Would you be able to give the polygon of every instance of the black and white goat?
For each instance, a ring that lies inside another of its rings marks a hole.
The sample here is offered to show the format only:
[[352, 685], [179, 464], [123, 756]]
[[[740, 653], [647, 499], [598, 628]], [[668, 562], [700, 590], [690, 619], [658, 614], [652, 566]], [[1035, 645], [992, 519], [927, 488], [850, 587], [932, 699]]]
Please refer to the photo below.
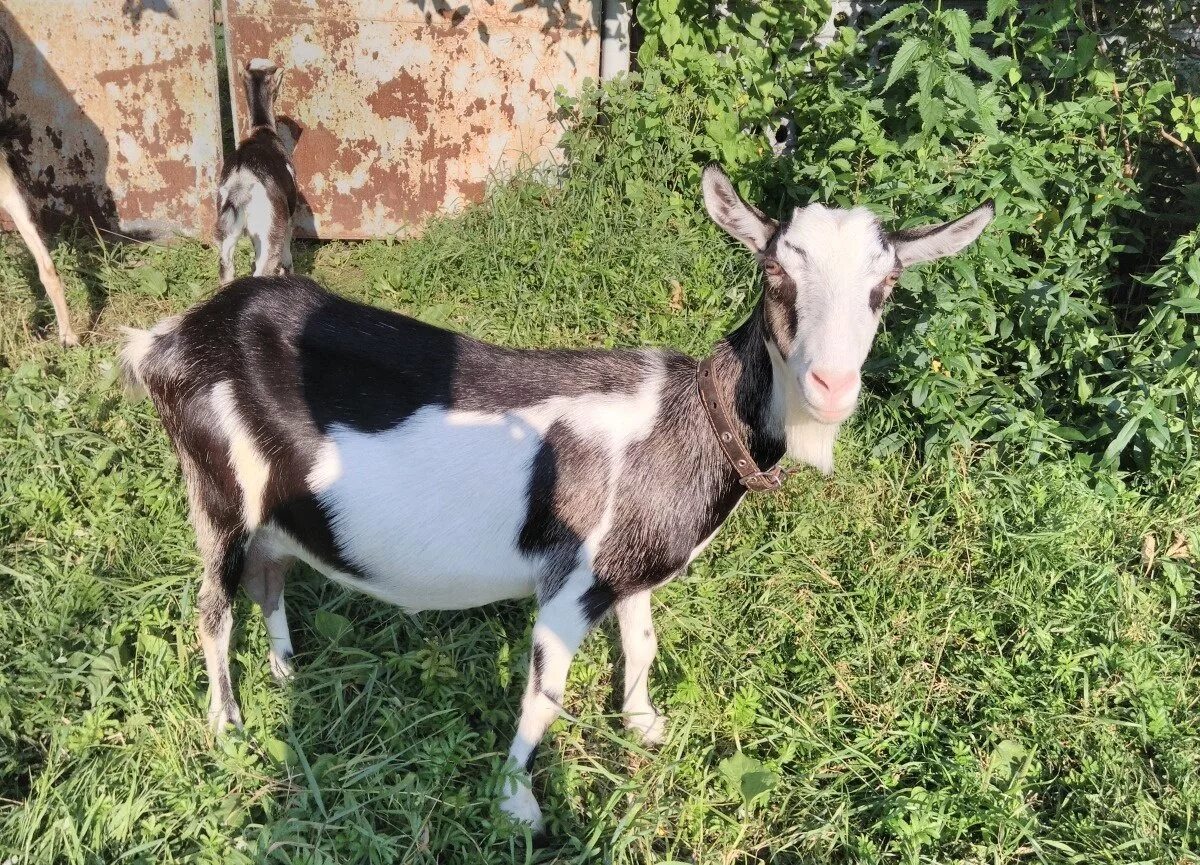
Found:
[[80, 340], [72, 328], [62, 283], [35, 220], [34, 212], [17, 163], [17, 157], [10, 143], [21, 131], [22, 121], [7, 116], [8, 89], [14, 63], [12, 43], [7, 33], [0, 27], [0, 208], [10, 216], [20, 236], [34, 258], [40, 280], [54, 308], [59, 339], [64, 346], [77, 346]]
[[249, 60], [243, 73], [252, 130], [223, 167], [219, 190], [216, 238], [220, 252], [220, 281], [225, 285], [234, 279], [234, 250], [243, 230], [249, 235], [255, 249], [255, 276], [289, 273], [292, 269], [291, 236], [298, 198], [294, 169], [286, 147], [276, 130], [274, 103], [279, 93], [283, 72], [268, 59]]
[[652, 743], [664, 738], [664, 720], [650, 702], [646, 677], [657, 652], [650, 593], [688, 567], [748, 490], [775, 486], [775, 465], [786, 453], [827, 473], [832, 468], [834, 438], [858, 400], [859, 376], [893, 283], [902, 267], [955, 253], [973, 241], [993, 217], [990, 203], [951, 223], [889, 234], [869, 211], [803, 207], [779, 224], [740, 199], [725, 174], [715, 165], [704, 172], [704, 198], [710, 217], [759, 257], [765, 276], [764, 295], [748, 319], [700, 362], [668, 349], [522, 351], [499, 347], [331, 295], [306, 278], [248, 278], [149, 331], [130, 331], [122, 358], [128, 382], [148, 390], [180, 458], [205, 570], [197, 607], [211, 690], [210, 720], [217, 728], [241, 722], [228, 667], [232, 601], [240, 583], [265, 611], [274, 673], [286, 676], [291, 645], [283, 601], [284, 570], [296, 558], [343, 584], [411, 611], [466, 608], [534, 594], [538, 601], [529, 674], [510, 760], [514, 773], [505, 790], [503, 810], [536, 826], [541, 820], [528, 775], [535, 748], [561, 707], [569, 663], [588, 631], [611, 610], [616, 612], [623, 649], [626, 724]]

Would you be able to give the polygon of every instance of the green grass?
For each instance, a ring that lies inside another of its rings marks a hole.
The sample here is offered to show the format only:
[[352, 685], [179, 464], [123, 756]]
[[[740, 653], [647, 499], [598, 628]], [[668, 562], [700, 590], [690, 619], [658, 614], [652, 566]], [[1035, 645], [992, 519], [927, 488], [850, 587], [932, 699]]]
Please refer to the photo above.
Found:
[[[661, 590], [654, 605], [661, 649], [650, 689], [672, 722], [667, 744], [650, 754], [621, 732], [611, 688], [617, 653], [609, 626], [589, 638], [572, 668], [565, 702], [574, 719], [555, 723], [535, 775], [551, 834], [538, 845], [500, 819], [494, 804], [527, 666], [530, 603], [408, 617], [298, 571], [287, 590], [300, 674], [287, 688], [270, 681], [264, 625], [245, 599], [239, 603], [233, 664], [247, 730], [215, 741], [205, 727], [205, 678], [193, 620], [199, 570], [177, 465], [150, 404], [123, 401], [112, 370], [118, 324], [146, 324], [213, 291], [216, 256], [199, 246], [101, 247], [82, 237], [62, 240], [55, 252], [86, 347], [67, 353], [35, 331], [48, 320], [29, 259], [10, 238], [0, 250], [0, 862], [664, 862], [1195, 862], [1200, 844], [1200, 743], [1196, 571], [1183, 542], [1196, 546], [1200, 501], [1194, 490], [1149, 498], [1113, 478], [1090, 480], [1066, 462], [1008, 469], [993, 455], [923, 461], [910, 446], [876, 456], [872, 447], [886, 421], [871, 397], [840, 442], [834, 478], [801, 473], [781, 495], [757, 497], [741, 508], [686, 578]], [[751, 260], [696, 216], [696, 192], [657, 179], [629, 206], [601, 165], [554, 191], [523, 183], [411, 242], [303, 246], [297, 267], [341, 292], [510, 345], [673, 345], [698, 353], [743, 314], [754, 292]]]

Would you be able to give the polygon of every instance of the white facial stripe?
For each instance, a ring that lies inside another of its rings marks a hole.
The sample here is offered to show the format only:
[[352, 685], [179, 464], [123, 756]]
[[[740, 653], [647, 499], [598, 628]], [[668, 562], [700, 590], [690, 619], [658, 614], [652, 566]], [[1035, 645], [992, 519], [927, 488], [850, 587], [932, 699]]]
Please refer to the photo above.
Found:
[[[815, 273], [832, 286], [851, 286], [876, 275], [880, 280], [892, 270], [894, 257], [882, 242], [883, 235], [877, 218], [866, 208], [836, 210], [815, 204], [804, 208], [798, 208], [777, 245], [777, 258], [793, 278]], [[864, 287], [864, 298], [875, 283]]]
[[831, 446], [837, 423], [852, 411], [859, 393], [859, 372], [874, 339], [880, 319], [871, 305], [871, 294], [892, 271], [896, 260], [876, 217], [867, 209], [835, 210], [816, 204], [797, 209], [775, 244], [774, 256], [796, 285], [796, 332], [791, 346], [772, 346], [777, 378], [786, 377], [778, 397], [788, 434], [788, 453], [827, 472], [831, 469]]

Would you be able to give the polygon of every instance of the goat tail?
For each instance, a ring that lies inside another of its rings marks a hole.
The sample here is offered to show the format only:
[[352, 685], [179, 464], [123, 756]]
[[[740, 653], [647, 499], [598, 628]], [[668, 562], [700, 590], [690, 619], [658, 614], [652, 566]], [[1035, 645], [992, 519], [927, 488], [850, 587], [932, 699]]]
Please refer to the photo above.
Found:
[[239, 232], [245, 209], [249, 202], [249, 192], [244, 183], [240, 183], [233, 181], [223, 185], [218, 191], [217, 238], [219, 243], [222, 239]]
[[119, 357], [120, 372], [124, 391], [129, 399], [137, 400], [147, 396], [146, 375], [146, 360], [153, 349], [158, 338], [174, 329], [180, 321], [181, 316], [173, 316], [161, 321], [149, 330], [121, 326], [123, 342]]

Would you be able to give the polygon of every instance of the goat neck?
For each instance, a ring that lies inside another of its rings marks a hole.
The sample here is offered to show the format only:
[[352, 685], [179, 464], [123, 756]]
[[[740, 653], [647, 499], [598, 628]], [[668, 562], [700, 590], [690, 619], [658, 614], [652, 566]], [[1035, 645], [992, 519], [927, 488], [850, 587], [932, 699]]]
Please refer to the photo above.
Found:
[[781, 407], [778, 402], [771, 359], [767, 347], [762, 305], [759, 304], [747, 320], [714, 347], [712, 370], [717, 390], [724, 401], [725, 408], [731, 422], [760, 469], [766, 470], [778, 463], [785, 453], [785, 432]]

